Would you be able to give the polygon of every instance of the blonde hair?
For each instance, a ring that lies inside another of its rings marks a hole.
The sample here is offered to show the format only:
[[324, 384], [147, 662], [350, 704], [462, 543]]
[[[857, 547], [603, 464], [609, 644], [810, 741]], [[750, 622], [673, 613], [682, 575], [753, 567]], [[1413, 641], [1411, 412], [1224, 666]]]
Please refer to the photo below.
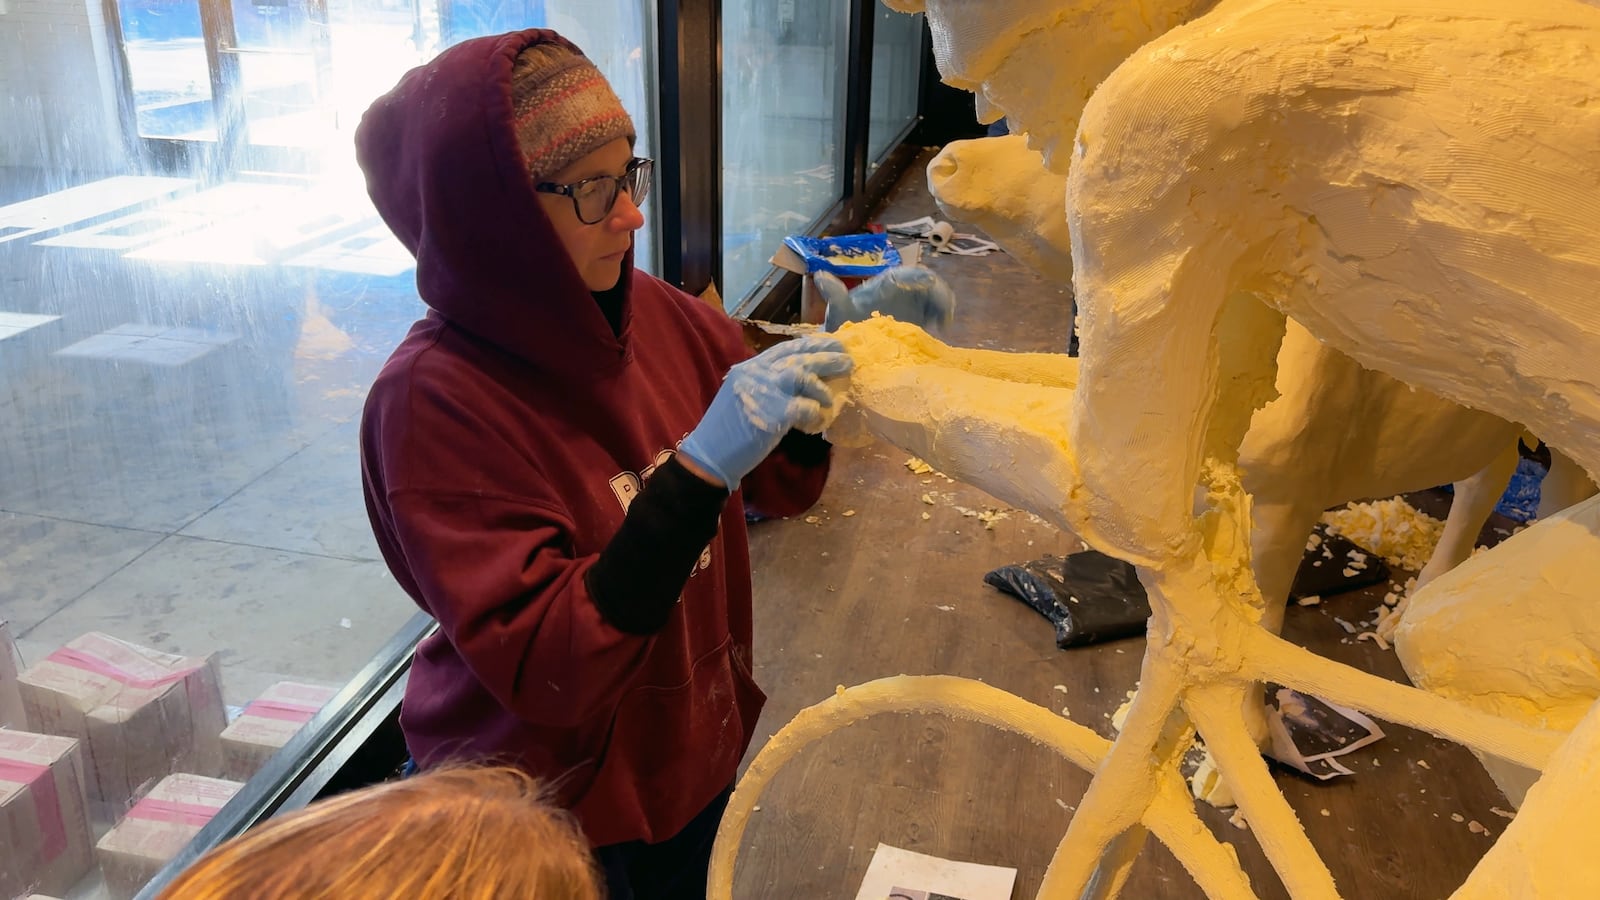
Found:
[[447, 768], [341, 795], [261, 825], [205, 854], [160, 893], [159, 900], [209, 900], [213, 898], [327, 898], [402, 897], [420, 900], [490, 900], [509, 897], [542, 900], [601, 900], [590, 848], [570, 815], [547, 802], [537, 782], [517, 769], [499, 767]]

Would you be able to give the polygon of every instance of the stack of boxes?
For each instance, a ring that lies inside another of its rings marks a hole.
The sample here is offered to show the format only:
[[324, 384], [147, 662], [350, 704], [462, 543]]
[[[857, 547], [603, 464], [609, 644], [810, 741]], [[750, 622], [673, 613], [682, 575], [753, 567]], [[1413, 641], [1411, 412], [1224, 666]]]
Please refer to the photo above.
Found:
[[163, 778], [129, 810], [126, 816], [98, 842], [96, 850], [112, 900], [130, 900], [166, 863], [177, 855], [243, 785], [237, 782], [182, 773]]
[[[84, 634], [24, 670], [5, 622], [0, 621], [0, 899], [34, 892], [65, 896], [90, 872], [98, 858], [111, 897], [132, 898], [242, 787], [244, 782], [336, 692], [331, 688], [287, 682], [276, 683], [229, 725], [215, 655], [199, 658], [162, 653], [98, 633]], [[105, 832], [96, 845], [93, 833]]]
[[27, 720], [37, 732], [76, 737], [85, 744], [86, 786], [95, 818], [110, 821], [123, 813], [135, 797], [171, 771], [217, 774], [221, 764], [220, 733], [227, 724], [215, 655], [204, 659], [178, 656], [133, 645], [100, 633], [88, 633], [68, 643], [23, 673], [20, 681]]
[[246, 781], [321, 709], [336, 692], [334, 688], [281, 681], [268, 689], [258, 699], [247, 705], [243, 711], [221, 734], [224, 777]]
[[80, 742], [72, 738], [32, 734], [13, 730], [0, 730], [0, 848], [0, 897], [15, 897], [32, 889], [64, 894], [88, 872], [92, 861], [90, 823], [83, 783], [84, 768]]

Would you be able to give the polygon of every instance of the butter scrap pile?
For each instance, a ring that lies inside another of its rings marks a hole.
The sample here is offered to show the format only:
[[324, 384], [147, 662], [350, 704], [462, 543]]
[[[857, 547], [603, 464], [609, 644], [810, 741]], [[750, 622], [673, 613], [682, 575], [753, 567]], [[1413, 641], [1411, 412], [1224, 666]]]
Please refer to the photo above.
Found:
[[1420, 571], [1426, 564], [1443, 532], [1444, 523], [1417, 510], [1400, 497], [1363, 503], [1353, 503], [1344, 508], [1325, 513], [1321, 518], [1331, 531], [1381, 556], [1391, 565], [1413, 571]]

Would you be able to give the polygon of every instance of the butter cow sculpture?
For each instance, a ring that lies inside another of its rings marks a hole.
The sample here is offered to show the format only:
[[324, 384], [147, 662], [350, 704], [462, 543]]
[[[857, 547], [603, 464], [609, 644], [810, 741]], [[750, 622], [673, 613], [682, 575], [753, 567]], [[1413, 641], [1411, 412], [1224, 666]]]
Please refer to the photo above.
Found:
[[[1591, 498], [1507, 540], [1491, 553], [1480, 554], [1415, 592], [1395, 632], [1396, 649], [1413, 684], [1525, 724], [1565, 731], [1575, 728], [1600, 693], [1600, 611], [1595, 610], [1600, 588], [1600, 498]], [[1518, 806], [1539, 772], [1480, 753], [1486, 769], [1511, 802]]]
[[[1290, 321], [1278, 357], [1277, 398], [1255, 413], [1240, 451], [1241, 480], [1252, 497], [1252, 566], [1266, 602], [1264, 624], [1276, 631], [1308, 531], [1324, 508], [1353, 499], [1387, 495], [1456, 479], [1456, 495], [1442, 537], [1415, 582], [1419, 589], [1466, 559], [1517, 462], [1521, 429], [1490, 415], [1465, 408], [1361, 366]], [[1026, 135], [950, 144], [929, 166], [929, 184], [947, 215], [976, 223], [1048, 279], [1070, 278], [1070, 241], [1064, 208], [1065, 178], [1051, 172]], [[1457, 599], [1449, 617], [1431, 617], [1427, 628], [1408, 631], [1414, 645], [1424, 633], [1433, 644], [1455, 647], [1453, 671], [1495, 672], [1502, 684], [1478, 694], [1530, 698], [1524, 720], [1535, 723], [1539, 708], [1568, 727], [1582, 711], [1571, 698], [1600, 696], [1600, 664], [1588, 666], [1583, 680], [1562, 676], [1560, 689], [1542, 686], [1558, 676], [1532, 680], [1500, 664], [1500, 647], [1477, 640], [1494, 600], [1483, 593], [1472, 616]], [[1002, 48], [1054, 39], [1064, 68], [1101, 64], [1076, 52], [1086, 36], [1064, 25], [1075, 20], [1064, 14], [1053, 29], [1031, 31], [996, 24], [972, 38]], [[1595, 494], [1595, 486], [1578, 464], [1556, 449], [1537, 512], [1541, 520]], [[1015, 84], [1020, 69], [1006, 65], [1009, 54], [962, 53], [964, 83], [1037, 102]], [[964, 33], [973, 31], [969, 4], [943, 4], [930, 12], [937, 31], [958, 48]], [[1600, 658], [1600, 640], [1564, 626], [1563, 615], [1523, 619], [1544, 624], [1536, 643], [1580, 644]], [[1450, 696], [1471, 696], [1464, 690], [1451, 691], [1439, 672], [1424, 672], [1424, 655], [1401, 654], [1409, 673], [1418, 683]], [[1533, 773], [1485, 760], [1512, 803], [1518, 803]], [[1030, 120], [1050, 129], [1076, 123], [1082, 104], [1072, 96], [1047, 99], [1063, 111], [1055, 121], [1034, 110]], [[1382, 619], [1375, 630], [1391, 639], [1407, 598], [1393, 615]], [[1058, 131], [1046, 135], [1050, 146], [1061, 146]], [[1003, 366], [990, 365], [991, 374], [1004, 380]], [[1252, 728], [1260, 735], [1259, 715], [1252, 715]]]
[[[1475, 476], [1455, 485], [1456, 494], [1445, 529], [1433, 554], [1417, 578], [1417, 588], [1422, 587], [1465, 561], [1472, 555], [1477, 537], [1487, 518], [1503, 494], [1520, 457], [1517, 446], [1505, 448], [1497, 459]], [[1579, 465], [1560, 451], [1551, 450], [1551, 466], [1542, 483], [1536, 518], [1544, 519], [1596, 494], [1596, 486]]]
[[[1522, 422], [1593, 476], [1600, 467], [1600, 314], [1591, 295], [1600, 278], [1600, 11], [1569, 0], [1530, 0], [1510, 10], [1493, 1], [1259, 0], [1229, 3], [1141, 48], [1094, 93], [1074, 137], [1042, 117], [1024, 126], [1045, 150], [1073, 148], [1067, 199], [1084, 356], [1075, 369], [1038, 359], [1023, 379], [999, 361], [941, 348], [876, 321], [840, 331], [857, 362], [850, 415], [879, 435], [1137, 565], [1153, 604], [1140, 690], [1115, 743], [993, 690], [942, 679], [889, 679], [850, 689], [802, 714], [765, 747], [734, 794], [713, 861], [713, 897], [730, 895], [733, 857], [750, 808], [774, 769], [806, 743], [865, 714], [920, 709], [951, 711], [1036, 736], [1096, 773], [1046, 874], [1039, 897], [1115, 896], [1149, 831], [1168, 845], [1210, 897], [1253, 896], [1235, 857], [1203, 826], [1183, 790], [1176, 759], [1197, 728], [1291, 897], [1338, 897], [1334, 882], [1257, 753], [1243, 714], [1254, 683], [1269, 680], [1444, 737], [1547, 776], [1529, 791], [1524, 809], [1457, 896], [1502, 896], [1506, 885], [1538, 885], [1558, 851], [1600, 826], [1596, 807], [1568, 808], [1563, 793], [1595, 794], [1600, 712], [1591, 711], [1557, 753], [1565, 734], [1348, 668], [1281, 640], [1261, 623], [1265, 608], [1250, 567], [1250, 499], [1238, 478], [1239, 449], [1256, 410], [1272, 399], [1287, 318], [1359, 364], [1503, 420]], [[1599, 524], [1579, 506], [1440, 579], [1464, 579], [1502, 553], [1521, 553], [1558, 528], [1593, 558]], [[1600, 886], [1600, 854], [1568, 852], [1562, 875], [1567, 885]], [[1010, 116], [1006, 92], [985, 84], [990, 100]]]
[[[1254, 572], [1267, 606], [1268, 626], [1277, 629], [1307, 537], [1323, 510], [1348, 501], [1421, 489], [1455, 481], [1462, 501], [1453, 506], [1445, 535], [1419, 582], [1427, 581], [1465, 559], [1517, 461], [1516, 442], [1524, 429], [1492, 415], [1464, 408], [1360, 365], [1321, 343], [1291, 320], [1277, 358], [1276, 398], [1255, 413], [1240, 449], [1241, 478], [1253, 501], [1252, 555]], [[929, 185], [947, 215], [977, 224], [999, 243], [1048, 278], [1071, 279], [1070, 237], [1066, 224], [1066, 178], [1049, 171], [1021, 134], [1006, 137], [956, 142], [945, 148], [929, 166]]]
[[[1516, 465], [1521, 428], [1486, 413], [1468, 409], [1363, 366], [1317, 340], [1291, 319], [1277, 358], [1276, 399], [1255, 412], [1240, 451], [1241, 478], [1252, 499], [1252, 567], [1266, 603], [1263, 624], [1277, 631], [1306, 536], [1324, 508], [1354, 499], [1392, 494], [1455, 480], [1456, 496], [1441, 539], [1415, 581], [1418, 589], [1470, 557], [1478, 534]], [[1023, 135], [953, 143], [929, 164], [929, 184], [947, 215], [975, 222], [1048, 279], [1070, 278], [1070, 238], [1065, 211], [1066, 178], [1051, 171], [1030, 143], [1061, 147], [1060, 133], [1077, 122], [1083, 106], [1075, 96], [1042, 98], [1021, 88], [1027, 73], [1009, 63], [1015, 48], [1054, 42], [1063, 69], [1076, 70], [1081, 82], [1105, 57], [1078, 53], [1087, 35], [1074, 27], [1083, 13], [1058, 13], [1054, 26], [1040, 29], [990, 21], [985, 29], [974, 28], [972, 4], [942, 3], [930, 11], [931, 22], [963, 68], [958, 78], [976, 89], [1048, 104], [1061, 112], [1055, 120], [1030, 107], [1027, 120], [1048, 131], [1043, 141]], [[1595, 486], [1576, 463], [1557, 450], [1544, 487], [1538, 514], [1542, 519], [1596, 493]], [[1498, 649], [1448, 631], [1440, 618], [1434, 622], [1434, 640], [1463, 648], [1461, 665], [1483, 670], [1504, 670], [1494, 662]], [[1600, 695], [1600, 665], [1582, 687], [1589, 697]], [[1391, 638], [1400, 610], [1377, 624], [1379, 636]], [[1495, 775], [1511, 800], [1518, 801], [1524, 788]], [[1553, 616], [1547, 640], [1569, 641], [1574, 633], [1559, 631]], [[1265, 723], [1252, 710], [1252, 730], [1260, 738]], [[1530, 690], [1520, 683], [1505, 689], [1522, 697]], [[986, 44], [986, 53], [967, 49], [968, 40]], [[1436, 674], [1428, 685], [1446, 694]], [[991, 366], [992, 374], [1004, 381], [1003, 367]], [[1020, 20], [1037, 24], [1035, 14]]]

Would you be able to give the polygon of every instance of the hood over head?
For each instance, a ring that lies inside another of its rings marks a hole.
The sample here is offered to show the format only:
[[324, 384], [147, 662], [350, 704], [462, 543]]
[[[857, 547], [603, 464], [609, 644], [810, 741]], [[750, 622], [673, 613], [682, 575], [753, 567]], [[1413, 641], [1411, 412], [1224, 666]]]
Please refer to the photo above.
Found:
[[554, 45], [582, 55], [578, 48], [552, 30], [531, 29], [464, 41], [410, 72], [368, 108], [354, 136], [358, 159], [378, 213], [417, 260], [417, 289], [424, 302], [445, 320], [551, 374], [582, 377], [612, 372], [626, 361], [633, 252], [625, 258], [617, 286], [607, 293], [607, 302], [621, 309], [620, 325], [615, 333], [566, 251], [535, 194], [516, 127], [513, 105], [513, 71], [520, 53], [533, 46]]

